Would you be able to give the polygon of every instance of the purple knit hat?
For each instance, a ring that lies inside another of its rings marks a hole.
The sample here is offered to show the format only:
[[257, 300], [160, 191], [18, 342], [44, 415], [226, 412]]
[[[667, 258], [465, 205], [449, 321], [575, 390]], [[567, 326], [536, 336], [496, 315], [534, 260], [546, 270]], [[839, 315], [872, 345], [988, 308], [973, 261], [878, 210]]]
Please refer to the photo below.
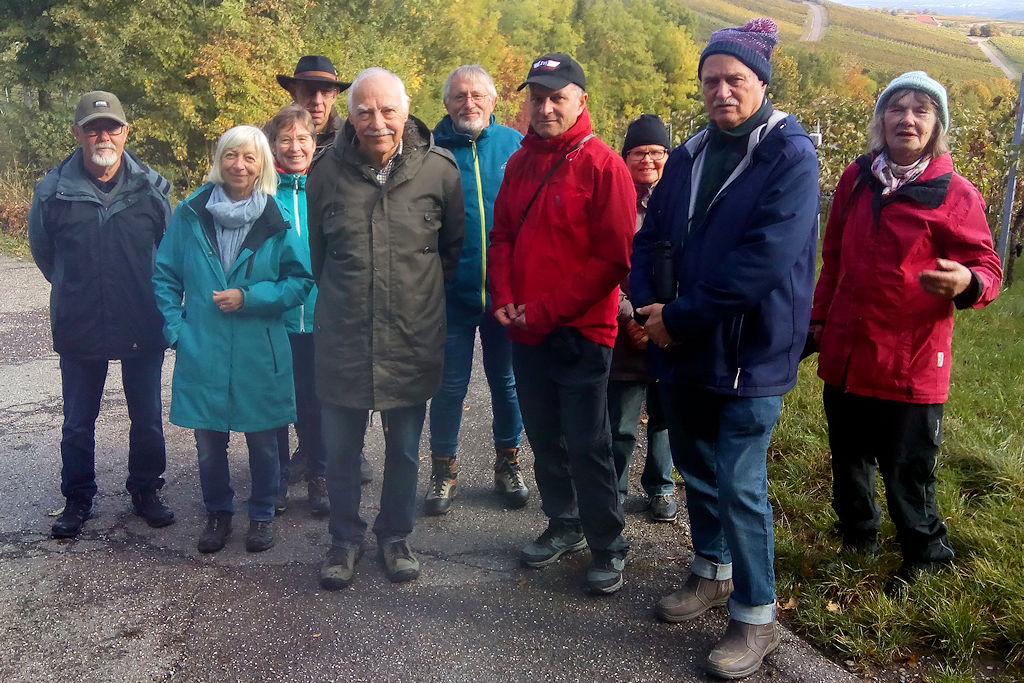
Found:
[[698, 78], [706, 57], [715, 54], [725, 54], [733, 56], [747, 66], [765, 83], [770, 83], [772, 70], [771, 57], [778, 40], [778, 26], [772, 19], [764, 17], [751, 19], [745, 26], [718, 30], [712, 34], [706, 47], [701, 55], [698, 70]]

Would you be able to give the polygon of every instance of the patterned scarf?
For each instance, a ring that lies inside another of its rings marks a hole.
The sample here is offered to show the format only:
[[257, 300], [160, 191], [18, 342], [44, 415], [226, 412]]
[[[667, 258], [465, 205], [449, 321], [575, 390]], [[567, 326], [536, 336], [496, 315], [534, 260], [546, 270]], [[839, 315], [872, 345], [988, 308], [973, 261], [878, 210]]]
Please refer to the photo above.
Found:
[[914, 181], [924, 173], [932, 157], [926, 155], [912, 164], [905, 166], [899, 165], [889, 159], [885, 151], [881, 151], [873, 162], [871, 168], [872, 174], [882, 183], [882, 196], [887, 196], [905, 184]]
[[256, 220], [262, 215], [267, 203], [267, 195], [255, 188], [250, 196], [240, 201], [232, 201], [219, 184], [214, 186], [206, 207], [214, 219], [219, 257], [224, 272], [228, 273], [240, 253], [244, 241]]

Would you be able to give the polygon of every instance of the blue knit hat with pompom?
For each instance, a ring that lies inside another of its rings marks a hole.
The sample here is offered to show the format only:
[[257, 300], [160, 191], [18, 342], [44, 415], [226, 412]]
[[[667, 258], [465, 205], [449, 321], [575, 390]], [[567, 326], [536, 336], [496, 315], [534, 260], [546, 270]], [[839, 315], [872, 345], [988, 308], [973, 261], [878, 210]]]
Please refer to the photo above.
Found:
[[701, 55], [698, 70], [698, 78], [704, 62], [707, 57], [714, 54], [725, 54], [733, 56], [748, 67], [766, 84], [770, 82], [772, 70], [771, 57], [778, 40], [778, 26], [772, 19], [763, 17], [753, 19], [741, 27], [726, 28], [714, 32]]

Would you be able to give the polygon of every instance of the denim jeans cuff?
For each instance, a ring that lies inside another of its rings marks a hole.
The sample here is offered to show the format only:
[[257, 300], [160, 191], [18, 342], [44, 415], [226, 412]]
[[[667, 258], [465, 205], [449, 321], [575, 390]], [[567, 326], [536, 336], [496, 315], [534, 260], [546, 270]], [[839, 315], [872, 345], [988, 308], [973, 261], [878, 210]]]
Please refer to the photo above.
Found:
[[711, 561], [696, 554], [690, 568], [691, 572], [697, 576], [710, 580], [724, 581], [732, 578], [732, 564], [718, 564]]
[[407, 540], [407, 536], [395, 536], [383, 537], [377, 536], [377, 542], [378, 546], [382, 546], [399, 541], [403, 541]]
[[763, 605], [746, 605], [741, 603], [730, 597], [728, 605], [730, 616], [733, 620], [749, 624], [757, 625], [761, 625], [770, 623], [776, 619], [776, 607], [775, 602]]
[[675, 491], [675, 486], [666, 486], [662, 487], [653, 487], [650, 489], [644, 489], [648, 497], [652, 498], [656, 496], [673, 496]]

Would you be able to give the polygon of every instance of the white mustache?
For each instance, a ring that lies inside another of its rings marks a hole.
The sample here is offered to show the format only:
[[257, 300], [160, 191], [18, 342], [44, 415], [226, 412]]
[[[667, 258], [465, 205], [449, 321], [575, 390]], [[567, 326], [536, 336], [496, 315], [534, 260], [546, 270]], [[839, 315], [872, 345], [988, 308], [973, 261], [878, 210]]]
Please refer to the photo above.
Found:
[[385, 128], [380, 130], [368, 130], [365, 134], [369, 136], [375, 136], [380, 137], [390, 135], [395, 135], [395, 131], [389, 128]]
[[714, 106], [739, 106], [739, 101], [735, 98], [729, 97], [724, 99], [716, 99], [714, 102]]

